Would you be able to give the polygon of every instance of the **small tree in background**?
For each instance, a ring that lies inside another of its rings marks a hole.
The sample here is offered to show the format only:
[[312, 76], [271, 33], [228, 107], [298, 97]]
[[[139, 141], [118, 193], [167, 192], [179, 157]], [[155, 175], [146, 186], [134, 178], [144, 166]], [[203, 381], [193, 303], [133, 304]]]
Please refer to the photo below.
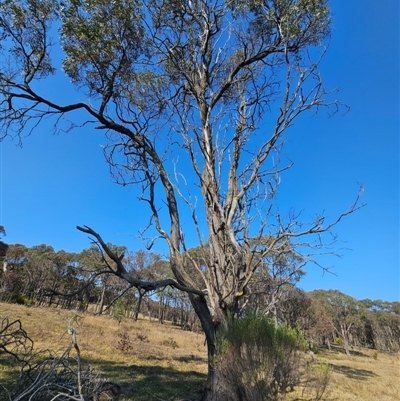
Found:
[[350, 357], [350, 351], [349, 349], [352, 338], [352, 334], [355, 333], [362, 324], [361, 317], [361, 308], [357, 300], [348, 295], [336, 290], [317, 290], [312, 292], [312, 295], [318, 298], [324, 305], [332, 320], [332, 324], [337, 337], [343, 345], [346, 355]]

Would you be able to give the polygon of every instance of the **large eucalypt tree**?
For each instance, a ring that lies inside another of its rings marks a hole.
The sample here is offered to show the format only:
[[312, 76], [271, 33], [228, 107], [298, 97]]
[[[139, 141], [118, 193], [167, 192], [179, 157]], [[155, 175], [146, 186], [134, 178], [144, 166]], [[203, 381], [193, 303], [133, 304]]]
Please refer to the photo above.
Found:
[[[149, 205], [149, 229], [141, 233], [149, 246], [159, 237], [167, 242], [174, 279], [159, 283], [144, 283], [126, 274], [122, 255], [115, 255], [91, 227], [79, 227], [83, 231], [91, 234], [116, 265], [108, 265], [110, 270], [139, 288], [152, 289], [170, 284], [187, 292], [204, 329], [208, 345], [209, 369], [206, 400], [223, 400], [219, 391], [222, 379], [213, 366], [215, 332], [228, 324], [228, 316], [237, 316], [246, 297], [246, 290], [259, 266], [282, 261], [286, 255], [298, 254], [291, 262], [303, 264], [322, 247], [324, 235], [343, 217], [357, 209], [357, 201], [335, 221], [325, 222], [324, 216], [317, 216], [310, 222], [301, 222], [293, 215], [286, 217], [275, 211], [274, 202], [280, 172], [291, 165], [279, 162], [279, 151], [283, 143], [283, 135], [299, 115], [325, 107], [333, 113], [339, 105], [330, 101], [318, 71], [318, 65], [330, 33], [330, 16], [327, 0], [259, 0], [237, 1], [207, 0], [64, 0], [0, 0], [1, 69], [0, 78], [2, 135], [20, 137], [40, 127], [43, 119], [53, 117], [56, 130], [91, 126], [107, 139], [104, 152], [116, 180], [123, 184], [135, 184], [140, 192], [140, 200]], [[58, 93], [43, 95], [47, 79], [65, 80], [65, 73], [78, 93], [76, 98], [88, 101], [69, 102]], [[197, 233], [197, 246], [206, 248], [201, 258], [191, 257], [186, 241]], [[59, 56], [62, 62], [62, 71], [56, 68]], [[64, 125], [78, 116], [78, 122]]]

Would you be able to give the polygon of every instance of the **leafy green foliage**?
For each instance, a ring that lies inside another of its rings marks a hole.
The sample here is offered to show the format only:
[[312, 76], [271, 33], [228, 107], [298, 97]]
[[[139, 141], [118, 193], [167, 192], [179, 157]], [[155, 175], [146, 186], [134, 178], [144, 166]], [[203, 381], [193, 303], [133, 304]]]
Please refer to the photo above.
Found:
[[277, 326], [265, 316], [257, 316], [253, 314], [248, 314], [242, 318], [232, 321], [228, 329], [220, 331], [217, 336], [215, 366], [223, 371], [228, 384], [224, 391], [227, 397], [232, 396], [237, 393], [243, 393], [243, 400], [265, 401], [279, 400], [287, 391], [294, 387], [299, 379], [299, 369], [300, 361], [299, 350], [304, 350], [307, 344], [301, 331], [290, 327], [284, 324]]
[[383, 311], [369, 311], [364, 318], [365, 325], [364, 328], [365, 342], [378, 350], [386, 352], [400, 352], [400, 317], [399, 315]]
[[123, 319], [125, 315], [126, 311], [126, 302], [123, 298], [119, 298], [113, 305], [111, 311], [111, 313], [112, 317], [120, 323]]
[[[228, 3], [234, 13], [238, 15], [243, 15], [251, 12], [255, 17], [250, 26], [254, 34], [272, 37], [281, 35], [283, 40], [287, 43], [289, 47], [300, 47], [320, 43], [330, 32], [330, 22], [328, 2], [325, 0], [301, 0], [297, 1], [293, 0], [253, 0], [241, 1], [235, 0]], [[281, 28], [278, 32], [275, 23], [278, 19], [281, 24]]]
[[120, 90], [129, 82], [133, 80], [135, 72], [135, 65], [140, 55], [146, 52], [143, 24], [143, 14], [140, 1], [77, 0], [61, 3], [61, 43], [66, 55], [63, 64], [63, 68], [75, 84], [85, 88], [90, 96], [103, 95], [107, 97], [111, 96], [112, 88]]
[[318, 290], [311, 293], [317, 298], [324, 303], [326, 309], [332, 318], [333, 326], [341, 344], [343, 345], [347, 355], [350, 356], [349, 347], [351, 336], [362, 326], [362, 309], [356, 300], [350, 296], [339, 291], [335, 290], [323, 291], [325, 290]]
[[28, 298], [22, 294], [20, 293], [14, 293], [11, 298], [11, 301], [17, 304], [28, 306], [31, 306], [35, 304], [35, 301]]
[[0, 49], [1, 51], [6, 45], [10, 45], [9, 50], [13, 57], [14, 65], [14, 71], [22, 74], [25, 83], [30, 82], [34, 77], [37, 79], [45, 78], [50, 74], [55, 72], [50, 55], [51, 43], [48, 36], [48, 30], [51, 25], [58, 15], [58, 3], [54, 0], [43, 0], [9, 1], [0, 1], [0, 39], [3, 39]]
[[179, 347], [178, 343], [173, 339], [175, 338], [170, 337], [163, 341], [164, 346], [165, 345], [171, 347], [174, 349]]

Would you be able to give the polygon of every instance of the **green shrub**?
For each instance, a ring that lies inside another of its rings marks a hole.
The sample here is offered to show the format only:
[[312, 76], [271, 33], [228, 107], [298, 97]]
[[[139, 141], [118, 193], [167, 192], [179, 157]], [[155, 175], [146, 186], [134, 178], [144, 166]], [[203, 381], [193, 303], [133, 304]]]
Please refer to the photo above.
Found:
[[173, 349], [178, 348], [179, 348], [178, 343], [171, 337], [169, 337], [169, 338], [163, 341], [163, 343], [164, 345], [172, 347]]
[[11, 297], [11, 301], [14, 303], [27, 306], [31, 306], [35, 304], [35, 301], [28, 298], [24, 295], [20, 293], [14, 293]]
[[125, 315], [126, 311], [126, 303], [125, 299], [121, 298], [120, 298], [113, 304], [112, 308], [111, 313], [112, 318], [118, 321], [118, 323], [121, 323]]
[[224, 395], [228, 399], [237, 399], [236, 394], [241, 394], [241, 399], [248, 401], [272, 401], [280, 399], [299, 382], [300, 350], [305, 350], [307, 346], [303, 333], [286, 325], [276, 326], [268, 317], [249, 314], [239, 320], [232, 320], [227, 330], [221, 330], [217, 336], [216, 347], [215, 368], [222, 372], [226, 381]]
[[302, 395], [303, 396], [307, 395], [307, 399], [315, 401], [320, 401], [326, 392], [329, 383], [331, 378], [331, 374], [332, 370], [329, 364], [316, 362], [313, 360], [306, 363], [305, 370], [305, 380], [303, 388]]

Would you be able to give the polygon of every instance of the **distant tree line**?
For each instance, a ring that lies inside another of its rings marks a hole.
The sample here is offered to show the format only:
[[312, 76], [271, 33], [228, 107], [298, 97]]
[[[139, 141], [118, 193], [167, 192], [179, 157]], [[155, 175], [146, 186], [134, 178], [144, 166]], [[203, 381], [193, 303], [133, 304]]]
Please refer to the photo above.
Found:
[[[0, 240], [0, 261], [2, 268], [0, 274], [0, 301], [23, 304], [29, 306], [55, 307], [88, 311], [98, 314], [109, 314], [118, 319], [128, 317], [137, 320], [140, 312], [162, 324], [166, 319], [189, 330], [196, 328], [197, 320], [191, 307], [187, 294], [170, 287], [158, 292], [147, 292], [138, 290], [114, 275], [104, 273], [108, 261], [96, 245], [77, 253], [67, 252], [63, 250], [57, 252], [50, 246], [42, 244], [30, 248], [20, 244], [7, 245]], [[171, 277], [169, 263], [162, 260], [159, 254], [144, 251], [130, 252], [124, 247], [107, 244], [112, 248], [125, 254], [125, 259], [130, 273], [144, 280], [153, 280]]]
[[[0, 260], [2, 267], [0, 274], [0, 301], [47, 307], [71, 308], [98, 314], [109, 314], [117, 319], [130, 318], [137, 320], [140, 312], [162, 324], [166, 319], [188, 330], [199, 330], [200, 324], [186, 294], [168, 286], [157, 292], [148, 292], [135, 288], [124, 280], [106, 272], [111, 262], [95, 244], [79, 253], [56, 251], [50, 246], [42, 244], [30, 248], [20, 244], [8, 245], [0, 240]], [[291, 270], [292, 262], [278, 272], [272, 268], [259, 269], [251, 286], [251, 291], [243, 296], [242, 313], [249, 311], [268, 316], [279, 325], [284, 323], [293, 328], [301, 328], [312, 348], [317, 349], [321, 346], [341, 345], [349, 356], [352, 346], [364, 346], [387, 352], [398, 352], [400, 348], [400, 303], [366, 299], [359, 301], [337, 290], [318, 290], [308, 293], [294, 286], [302, 275], [301, 269]], [[143, 280], [153, 281], [165, 279], [172, 276], [169, 264], [159, 254], [141, 250], [132, 253], [124, 247], [108, 244], [117, 253], [124, 254], [125, 263], [130, 274]], [[199, 257], [197, 249], [191, 249], [191, 257]], [[0, 226], [0, 234], [5, 235], [4, 227]]]
[[383, 352], [400, 352], [400, 302], [390, 302], [370, 299], [358, 300], [337, 290], [317, 290], [307, 293], [297, 288], [291, 287], [279, 305], [280, 322], [287, 322], [291, 327], [300, 326], [311, 346], [317, 348], [324, 345], [330, 349], [332, 344], [342, 345], [347, 355], [350, 355], [351, 348], [363, 346], [376, 349]]

